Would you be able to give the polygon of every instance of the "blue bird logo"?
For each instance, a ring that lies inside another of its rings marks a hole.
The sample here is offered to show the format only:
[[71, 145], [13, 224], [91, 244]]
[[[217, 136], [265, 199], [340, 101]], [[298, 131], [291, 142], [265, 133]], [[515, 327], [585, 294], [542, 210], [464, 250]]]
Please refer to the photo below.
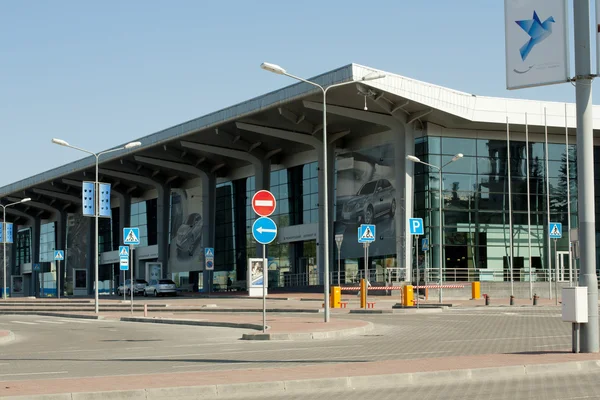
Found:
[[527, 58], [533, 47], [541, 42], [551, 35], [552, 31], [552, 24], [556, 22], [552, 16], [551, 16], [542, 23], [535, 10], [533, 13], [533, 19], [527, 20], [514, 21], [531, 37], [520, 49], [520, 54], [523, 61]]

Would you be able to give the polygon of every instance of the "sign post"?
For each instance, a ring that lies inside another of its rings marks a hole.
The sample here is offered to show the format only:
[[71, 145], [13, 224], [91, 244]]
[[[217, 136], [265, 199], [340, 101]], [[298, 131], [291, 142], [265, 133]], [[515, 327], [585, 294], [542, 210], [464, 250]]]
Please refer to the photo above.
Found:
[[[259, 190], [253, 195], [252, 202], [253, 211], [260, 216], [254, 223], [252, 227], [253, 238], [262, 245], [263, 265], [262, 269], [263, 273], [263, 289], [262, 293], [263, 299], [263, 334], [266, 330], [266, 299], [268, 276], [268, 269], [266, 249], [266, 245], [274, 241], [277, 235], [277, 226], [273, 220], [268, 218], [275, 211], [276, 205], [276, 201], [275, 197], [270, 191], [264, 190]], [[325, 306], [328, 307], [328, 301], [325, 301]]]
[[208, 288], [209, 296], [210, 294], [213, 280], [214, 262], [214, 248], [207, 247], [206, 249], [205, 247], [205, 271], [207, 271], [208, 275], [208, 281], [209, 283]]
[[358, 229], [358, 243], [362, 243], [364, 248], [364, 265], [366, 285], [365, 286], [365, 300], [367, 300], [368, 293], [368, 289], [370, 285], [369, 276], [369, 268], [368, 264], [369, 254], [369, 247], [371, 243], [375, 241], [376, 235], [376, 226], [372, 224], [361, 224]]
[[344, 235], [342, 234], [335, 234], [335, 239], [338, 251], [338, 286], [342, 285], [341, 284], [341, 249], [344, 237]]
[[423, 238], [422, 241], [422, 249], [424, 253], [424, 264], [425, 262], [424, 271], [424, 277], [425, 285], [429, 284], [428, 283], [428, 257], [429, 243], [429, 239], [427, 238]]
[[[559, 267], [557, 249], [557, 240], [562, 237], [562, 223], [554, 222], [550, 222], [549, 227], [549, 235], [551, 239], [554, 239], [555, 264], [555, 283], [556, 305], [558, 305], [558, 298], [559, 296], [558, 285]], [[550, 263], [548, 269], [551, 273], [551, 265]]]
[[130, 255], [129, 246], [119, 246], [120, 269], [123, 273], [123, 291], [124, 301], [126, 301], [126, 292], [125, 288], [126, 284], [126, 273], [129, 269], [129, 257]]
[[134, 260], [133, 256], [134, 250], [134, 246], [140, 244], [140, 236], [138, 227], [130, 227], [128, 228], [124, 228], [123, 234], [124, 240], [124, 244], [129, 246], [130, 270], [131, 271], [130, 276], [131, 308], [131, 313], [133, 316], [133, 312], [134, 292], [135, 291], [134, 284]]
[[57, 298], [60, 299], [61, 295], [61, 275], [60, 262], [64, 260], [65, 258], [64, 254], [64, 250], [55, 250], [54, 253], [54, 260], [56, 261], [57, 265], [57, 280], [56, 284], [57, 292]]
[[417, 285], [416, 298], [417, 308], [419, 308], [419, 297], [420, 297], [418, 288], [419, 284], [419, 277], [418, 254], [419, 253], [418, 246], [418, 240], [419, 236], [424, 234], [424, 227], [422, 218], [409, 218], [409, 230], [410, 234], [415, 236], [415, 258], [416, 262], [415, 266], [416, 272], [416, 287]]

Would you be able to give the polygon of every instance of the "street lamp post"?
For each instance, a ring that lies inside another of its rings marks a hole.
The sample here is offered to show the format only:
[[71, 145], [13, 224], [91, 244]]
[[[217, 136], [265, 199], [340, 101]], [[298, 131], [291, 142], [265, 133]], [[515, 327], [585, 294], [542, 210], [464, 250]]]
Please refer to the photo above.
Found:
[[7, 283], [6, 278], [7, 280], [6, 273], [7, 266], [6, 247], [7, 238], [6, 219], [6, 208], [19, 204], [31, 201], [31, 198], [25, 198], [17, 202], [12, 203], [5, 205], [0, 204], [3, 209], [3, 222], [2, 231], [3, 253], [3, 299], [6, 300], [7, 298]]
[[99, 314], [99, 276], [98, 278], [99, 270], [98, 250], [99, 232], [99, 196], [98, 192], [99, 178], [99, 158], [101, 155], [126, 149], [131, 149], [142, 145], [140, 142], [131, 142], [123, 146], [97, 153], [96, 153], [71, 145], [67, 142], [61, 139], [53, 138], [52, 143], [62, 146], [71, 148], [95, 156], [95, 174], [94, 193], [95, 191], [94, 208], [95, 231], [94, 240], [94, 264], [95, 300], [95, 313]]
[[439, 293], [439, 301], [441, 304], [443, 295], [442, 296], [443, 270], [443, 224], [443, 209], [442, 186], [442, 174], [443, 168], [452, 163], [463, 157], [463, 153], [458, 153], [447, 163], [440, 167], [421, 161], [418, 157], [410, 155], [407, 156], [407, 160], [417, 163], [420, 163], [427, 166], [438, 170], [439, 178], [439, 214], [439, 238], [440, 242], [439, 246], [439, 286], [440, 284]]
[[324, 248], [324, 318], [325, 322], [329, 322], [330, 318], [329, 295], [329, 223], [328, 182], [328, 164], [327, 141], [327, 128], [326, 97], [328, 90], [337, 87], [355, 83], [362, 81], [369, 81], [383, 78], [385, 75], [377, 72], [364, 76], [358, 81], [349, 81], [331, 85], [326, 88], [316, 83], [291, 74], [287, 73], [285, 69], [275, 64], [265, 62], [261, 64], [261, 68], [267, 71], [286, 76], [319, 88], [323, 94], [323, 183], [324, 191], [323, 195], [324, 207], [323, 220], [324, 228], [322, 241]]

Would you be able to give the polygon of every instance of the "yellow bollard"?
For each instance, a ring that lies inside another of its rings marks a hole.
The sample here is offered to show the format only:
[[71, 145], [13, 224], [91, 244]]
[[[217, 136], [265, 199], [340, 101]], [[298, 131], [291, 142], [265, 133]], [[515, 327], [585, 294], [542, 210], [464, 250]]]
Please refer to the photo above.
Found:
[[330, 307], [333, 308], [341, 308], [340, 301], [341, 303], [341, 287], [337, 286], [333, 286], [332, 288], [331, 286], [330, 297]]
[[411, 285], [407, 285], [403, 287], [403, 301], [402, 305], [405, 306], [413, 306], [414, 294], [413, 286]]
[[472, 282], [472, 299], [480, 299], [481, 297], [481, 291], [480, 282]]
[[366, 308], [367, 296], [366, 287], [366, 281], [365, 279], [361, 279], [360, 286], [360, 308]]

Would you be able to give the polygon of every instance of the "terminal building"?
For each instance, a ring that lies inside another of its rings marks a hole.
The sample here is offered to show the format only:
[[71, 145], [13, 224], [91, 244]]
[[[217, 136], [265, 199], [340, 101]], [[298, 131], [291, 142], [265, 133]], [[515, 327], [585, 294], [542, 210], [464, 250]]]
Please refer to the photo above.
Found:
[[[307, 83], [297, 83], [138, 139], [142, 146], [107, 154], [99, 159], [99, 181], [111, 184], [111, 218], [100, 218], [99, 243], [99, 293], [113, 293], [124, 278], [119, 266], [118, 246], [123, 242], [123, 227], [139, 227], [141, 243], [134, 251], [134, 275], [139, 279], [171, 278], [184, 290], [225, 290], [231, 278], [231, 289], [245, 288], [248, 258], [261, 257], [262, 247], [255, 243], [250, 232], [255, 218], [250, 202], [256, 190], [267, 189], [274, 193], [278, 205], [273, 217], [279, 228], [277, 240], [267, 247], [269, 287], [296, 290], [318, 289], [323, 283], [323, 214], [329, 209], [331, 282], [353, 283], [365, 275], [364, 251], [357, 241], [358, 224], [376, 224], [376, 241], [369, 247], [368, 269], [371, 282], [412, 280], [417, 267], [429, 280], [438, 281], [440, 272], [444, 281], [547, 282], [558, 263], [558, 280], [570, 280], [569, 229], [577, 227], [577, 181], [574, 104], [486, 97], [447, 88], [352, 63], [311, 79], [324, 86], [351, 81], [357, 82], [330, 90], [327, 97], [327, 129], [328, 187], [324, 186], [322, 126], [323, 94]], [[82, 185], [95, 177], [95, 157], [89, 157], [0, 188], [3, 205], [29, 197], [33, 200], [7, 208], [7, 221], [14, 223], [14, 243], [8, 246], [8, 285], [13, 296], [56, 293], [57, 269], [54, 260], [54, 249], [66, 250], [60, 278], [65, 295], [88, 295], [94, 292], [94, 219], [82, 216]], [[422, 217], [430, 247], [426, 255], [407, 230], [410, 217]], [[215, 248], [214, 273], [204, 271], [204, 250], [207, 246]], [[563, 223], [563, 236], [555, 242], [549, 240], [549, 221]], [[437, 170], [407, 159], [408, 155], [444, 169], [441, 184]], [[383, 78], [361, 83], [362, 78], [373, 73], [386, 73]], [[333, 235], [344, 235], [339, 253]], [[329, 190], [329, 204], [323, 203], [324, 190]], [[594, 129], [600, 129], [600, 121], [594, 119]], [[443, 185], [440, 211], [439, 186]], [[459, 153], [464, 156], [447, 165]]]

